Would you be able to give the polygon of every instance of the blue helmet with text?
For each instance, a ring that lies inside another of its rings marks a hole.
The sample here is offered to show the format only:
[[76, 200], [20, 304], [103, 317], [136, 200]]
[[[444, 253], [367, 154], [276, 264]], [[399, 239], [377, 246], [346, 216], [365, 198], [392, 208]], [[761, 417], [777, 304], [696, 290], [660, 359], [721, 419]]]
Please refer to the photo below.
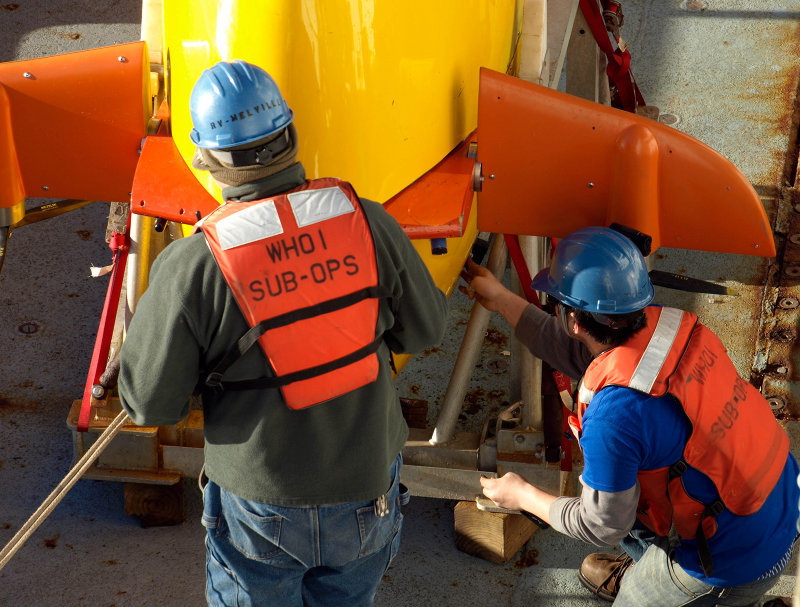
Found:
[[284, 129], [293, 121], [294, 116], [275, 82], [267, 72], [252, 64], [238, 60], [228, 62], [219, 62], [202, 73], [191, 92], [189, 106], [193, 127], [190, 137], [197, 147], [210, 149], [225, 149], [257, 142]]

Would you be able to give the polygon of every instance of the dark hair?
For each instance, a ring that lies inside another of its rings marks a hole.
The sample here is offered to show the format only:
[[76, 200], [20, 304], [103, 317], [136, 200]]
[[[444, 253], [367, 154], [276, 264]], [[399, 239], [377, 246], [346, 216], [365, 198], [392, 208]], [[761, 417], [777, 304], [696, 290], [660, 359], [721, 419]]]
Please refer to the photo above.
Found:
[[593, 313], [559, 304], [565, 308], [565, 314], [573, 313], [578, 324], [585, 329], [590, 336], [601, 344], [613, 347], [619, 346], [647, 325], [647, 318], [643, 309], [625, 314], [598, 316], [602, 320], [608, 320], [612, 322], [612, 326], [603, 322], [599, 322]]

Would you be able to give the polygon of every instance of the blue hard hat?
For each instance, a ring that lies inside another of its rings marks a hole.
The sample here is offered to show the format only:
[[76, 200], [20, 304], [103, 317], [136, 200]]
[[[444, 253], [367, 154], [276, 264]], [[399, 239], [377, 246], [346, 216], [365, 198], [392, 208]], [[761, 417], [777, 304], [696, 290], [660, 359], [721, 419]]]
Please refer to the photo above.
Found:
[[193, 127], [190, 137], [196, 146], [209, 149], [221, 149], [235, 147], [258, 141], [278, 132], [292, 122], [294, 115], [283, 98], [277, 85], [268, 73], [259, 67], [239, 60], [229, 62], [220, 62], [203, 72], [191, 91], [189, 106]]
[[596, 314], [609, 315], [630, 313], [645, 308], [654, 298], [654, 289], [641, 252], [629, 238], [612, 229], [603, 227], [587, 227], [572, 233], [561, 240], [555, 248], [552, 264], [538, 273], [532, 281], [533, 288], [545, 292], [567, 306]]

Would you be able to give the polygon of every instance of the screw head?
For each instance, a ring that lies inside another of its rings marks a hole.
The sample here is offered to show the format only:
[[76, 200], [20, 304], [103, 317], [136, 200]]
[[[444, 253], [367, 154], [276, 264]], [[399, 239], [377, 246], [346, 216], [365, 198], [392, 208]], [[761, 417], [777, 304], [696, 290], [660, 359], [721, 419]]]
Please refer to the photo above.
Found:
[[780, 396], [768, 396], [767, 400], [774, 414], [780, 411], [785, 407], [785, 403], [784, 399]]
[[778, 304], [778, 308], [786, 310], [790, 310], [798, 308], [800, 305], [800, 301], [797, 297], [790, 296], [779, 298]]

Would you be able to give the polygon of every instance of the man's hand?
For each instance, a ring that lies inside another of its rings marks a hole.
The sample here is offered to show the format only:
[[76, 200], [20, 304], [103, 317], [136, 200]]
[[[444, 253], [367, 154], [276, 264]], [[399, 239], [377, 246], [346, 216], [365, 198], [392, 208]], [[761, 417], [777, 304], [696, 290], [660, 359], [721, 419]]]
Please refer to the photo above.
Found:
[[486, 268], [477, 264], [469, 257], [461, 273], [461, 278], [466, 282], [468, 286], [460, 285], [459, 290], [471, 299], [475, 299], [486, 309], [493, 312], [498, 312], [515, 328], [526, 307], [528, 306], [528, 302], [508, 289]]
[[517, 473], [509, 472], [499, 478], [487, 478], [483, 477], [479, 480], [483, 488], [483, 493], [496, 504], [501, 507], [511, 510], [526, 510], [523, 503], [525, 494], [533, 486]]
[[509, 510], [516, 510], [533, 514], [536, 523], [543, 527], [551, 523], [549, 516], [549, 508], [556, 497], [536, 487], [516, 473], [509, 472], [499, 478], [481, 478], [480, 481], [483, 488], [484, 495], [493, 501], [496, 505]]
[[508, 291], [492, 273], [484, 267], [477, 264], [469, 257], [461, 273], [461, 277], [467, 284], [467, 286], [459, 285], [459, 290], [471, 299], [475, 299], [488, 310], [497, 312], [499, 309], [499, 302], [505, 296], [504, 292]]

